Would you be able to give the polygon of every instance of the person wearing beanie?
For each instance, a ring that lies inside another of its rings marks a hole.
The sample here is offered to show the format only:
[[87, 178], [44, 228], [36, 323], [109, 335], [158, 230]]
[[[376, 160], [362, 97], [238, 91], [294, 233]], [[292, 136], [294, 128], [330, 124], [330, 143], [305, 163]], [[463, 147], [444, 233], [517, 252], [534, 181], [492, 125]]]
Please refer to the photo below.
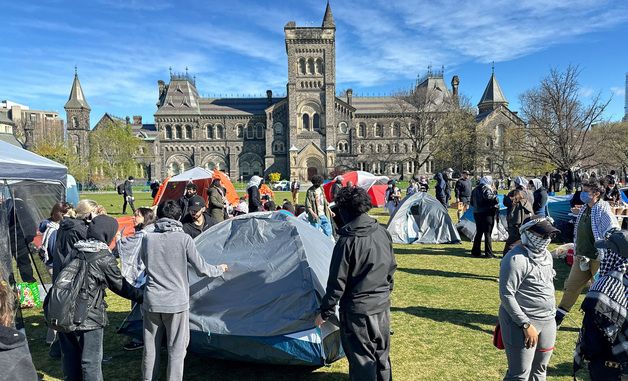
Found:
[[527, 380], [545, 380], [547, 368], [553, 351], [556, 338], [556, 324], [554, 319], [555, 307], [555, 292], [553, 281], [555, 274], [551, 253], [547, 249], [553, 236], [560, 232], [545, 217], [534, 215], [525, 219], [519, 230], [521, 237], [521, 243], [508, 252], [501, 260], [499, 276], [499, 295], [501, 303], [498, 316], [508, 364], [508, 369], [504, 381]]
[[59, 332], [58, 336], [63, 356], [63, 364], [64, 380], [69, 381], [91, 380], [98, 381], [103, 380], [101, 364], [103, 356], [103, 331], [108, 322], [106, 311], [105, 296], [105, 289], [109, 288], [116, 294], [139, 303], [143, 302], [142, 292], [131, 285], [124, 279], [110, 250], [109, 245], [115, 237], [118, 229], [118, 223], [114, 218], [104, 215], [99, 215], [92, 219], [86, 234], [86, 238], [75, 243], [70, 262], [76, 258], [83, 257], [88, 263], [87, 281], [88, 287], [88, 308], [87, 316], [75, 331], [67, 333]]

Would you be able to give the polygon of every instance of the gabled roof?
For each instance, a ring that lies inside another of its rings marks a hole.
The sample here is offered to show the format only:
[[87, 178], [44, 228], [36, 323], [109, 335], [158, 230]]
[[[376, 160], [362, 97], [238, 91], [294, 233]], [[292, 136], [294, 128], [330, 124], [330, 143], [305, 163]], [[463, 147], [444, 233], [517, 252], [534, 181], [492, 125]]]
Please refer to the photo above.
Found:
[[495, 76], [494, 72], [493, 72], [485, 89], [481, 99], [478, 105], [479, 111], [481, 113], [495, 109], [498, 105], [502, 104], [507, 107], [508, 103]]
[[[256, 115], [265, 115], [265, 111], [269, 106], [268, 98], [201, 98], [199, 102], [200, 108], [200, 113], [204, 115], [239, 115], [243, 116]], [[286, 98], [271, 98], [271, 105], [273, 105], [285, 99]]]
[[64, 108], [69, 109], [81, 109], [92, 110], [88, 104], [85, 98], [77, 73], [75, 74], [70, 94], [69, 98], [64, 107]]
[[335, 29], [335, 24], [331, 9], [331, 7], [329, 3], [329, 1], [327, 1], [326, 9], [325, 12], [322, 25], [323, 28], [331, 28]]
[[166, 93], [164, 99], [163, 104], [161, 104], [155, 115], [167, 115], [196, 114], [200, 113], [199, 106], [199, 94], [193, 82], [187, 74], [185, 75], [175, 76], [171, 76], [171, 80], [167, 87]]

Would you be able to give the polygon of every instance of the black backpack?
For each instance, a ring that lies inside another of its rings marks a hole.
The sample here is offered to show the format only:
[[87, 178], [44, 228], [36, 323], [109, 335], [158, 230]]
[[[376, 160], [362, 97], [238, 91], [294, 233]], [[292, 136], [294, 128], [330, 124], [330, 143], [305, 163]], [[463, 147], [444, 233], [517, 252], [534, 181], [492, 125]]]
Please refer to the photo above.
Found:
[[88, 275], [90, 261], [87, 260], [84, 253], [79, 251], [77, 256], [70, 261], [61, 271], [58, 275], [52, 287], [48, 292], [44, 301], [44, 316], [48, 326], [57, 331], [68, 333], [74, 331], [86, 320], [89, 308]]
[[123, 195], [125, 190], [124, 187], [124, 183], [119, 183], [121, 184], [117, 185], [117, 192], [119, 195]]

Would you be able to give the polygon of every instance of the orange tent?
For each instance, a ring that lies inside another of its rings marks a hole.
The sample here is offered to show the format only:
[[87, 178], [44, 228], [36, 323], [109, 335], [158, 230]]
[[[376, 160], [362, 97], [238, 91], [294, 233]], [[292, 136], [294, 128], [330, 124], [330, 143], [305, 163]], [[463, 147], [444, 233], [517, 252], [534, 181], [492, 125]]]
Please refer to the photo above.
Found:
[[205, 199], [206, 203], [208, 198], [207, 191], [213, 179], [218, 178], [221, 180], [221, 186], [226, 189], [226, 198], [231, 205], [238, 205], [239, 197], [230, 179], [222, 172], [218, 170], [207, 170], [200, 167], [196, 167], [177, 175], [166, 179], [161, 185], [154, 200], [153, 205], [157, 205], [168, 200], [177, 200], [182, 197], [185, 191], [185, 186], [191, 182], [197, 185], [197, 194]]

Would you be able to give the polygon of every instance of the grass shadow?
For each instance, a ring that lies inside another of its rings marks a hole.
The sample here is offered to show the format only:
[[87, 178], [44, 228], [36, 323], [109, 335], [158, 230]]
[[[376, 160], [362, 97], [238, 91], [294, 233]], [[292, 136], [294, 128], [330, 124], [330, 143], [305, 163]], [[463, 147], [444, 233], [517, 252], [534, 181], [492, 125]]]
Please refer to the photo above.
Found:
[[498, 282], [498, 276], [493, 276], [481, 275], [469, 273], [444, 271], [440, 270], [426, 269], [401, 268], [397, 268], [397, 271], [405, 272], [411, 274], [425, 276], [434, 276], [454, 278], [464, 278], [478, 280], [483, 280], [493, 282]]
[[486, 333], [492, 335], [493, 333], [492, 329], [485, 329], [480, 325], [485, 325], [494, 326], [498, 320], [497, 316], [473, 311], [468, 311], [456, 309], [444, 309], [420, 306], [398, 307], [393, 306], [390, 311], [397, 312], [403, 312], [418, 317], [432, 320], [439, 323], [448, 323], [457, 325], [466, 328]]
[[394, 246], [393, 249], [394, 253], [398, 255], [443, 255], [459, 257], [463, 257], [471, 259], [482, 259], [480, 258], [476, 258], [471, 256], [469, 249], [451, 244], [445, 244], [438, 248], [422, 245], [417, 245], [414, 247], [409, 248], [408, 245], [401, 247]]

